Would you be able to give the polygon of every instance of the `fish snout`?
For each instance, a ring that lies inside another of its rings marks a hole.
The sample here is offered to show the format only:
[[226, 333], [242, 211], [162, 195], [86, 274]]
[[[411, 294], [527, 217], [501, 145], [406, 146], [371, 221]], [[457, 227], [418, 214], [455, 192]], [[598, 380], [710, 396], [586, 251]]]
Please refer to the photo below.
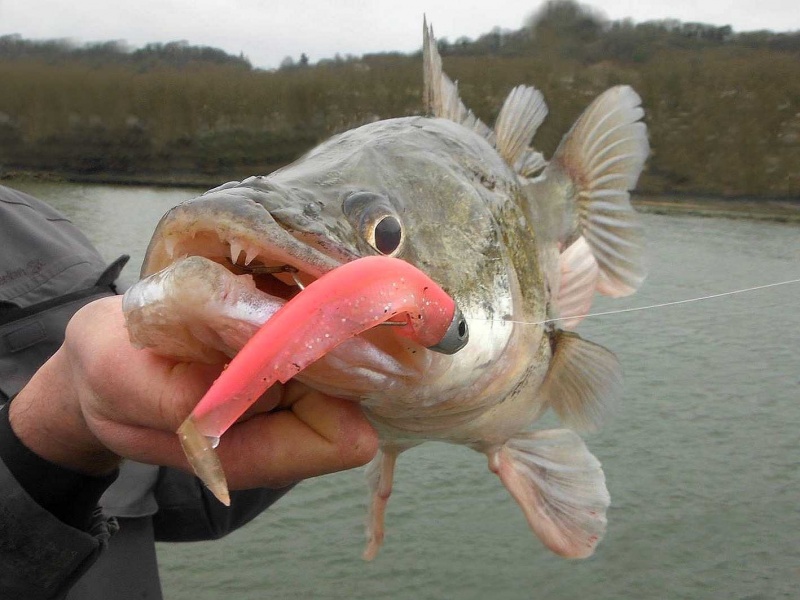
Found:
[[283, 224], [269, 209], [269, 205], [279, 206], [280, 191], [239, 186], [230, 187], [226, 184], [173, 208], [162, 218], [149, 245], [142, 270], [143, 277], [161, 270], [182, 256], [198, 255], [237, 268], [249, 269], [253, 267], [270, 269], [279, 266], [303, 273], [312, 281], [338, 266], [341, 262], [300, 239], [300, 235]]

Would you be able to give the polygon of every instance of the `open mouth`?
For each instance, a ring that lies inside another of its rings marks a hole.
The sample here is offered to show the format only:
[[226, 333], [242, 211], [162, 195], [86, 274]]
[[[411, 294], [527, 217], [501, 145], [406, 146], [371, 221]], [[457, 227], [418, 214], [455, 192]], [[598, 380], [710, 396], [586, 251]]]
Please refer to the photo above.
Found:
[[[142, 269], [142, 280], [126, 292], [123, 308], [133, 344], [179, 360], [227, 363], [279, 312], [292, 306], [298, 297], [326, 276], [331, 276], [361, 259], [321, 233], [297, 231], [277, 221], [263, 206], [241, 195], [246, 191], [234, 190], [210, 193], [173, 208], [161, 221], [152, 239]], [[335, 279], [327, 294], [314, 296], [314, 304], [306, 304], [305, 314], [296, 310], [288, 341], [294, 344], [296, 338], [305, 344], [317, 345], [318, 330], [330, 325], [344, 311], [362, 302], [380, 310], [374, 314], [353, 309], [348, 327], [336, 330], [337, 342], [315, 358], [302, 375], [303, 380], [321, 391], [346, 397], [360, 397], [373, 391], [409, 385], [429, 370], [434, 359], [425, 349], [447, 350], [420, 343], [415, 315], [423, 313], [426, 292], [403, 290], [403, 276], [424, 278], [431, 289], [440, 287], [414, 267], [397, 259], [389, 278], [379, 270], [370, 274], [356, 270], [356, 279]], [[348, 291], [337, 306], [332, 298], [342, 290]], [[384, 287], [374, 287], [372, 279], [381, 279]], [[393, 327], [377, 327], [384, 323]]]
[[[335, 259], [323, 253], [323, 244], [307, 236], [301, 241], [281, 227], [278, 243], [265, 243], [251, 235], [232, 236], [225, 229], [174, 227], [153, 238], [142, 271], [143, 279], [127, 292], [123, 306], [132, 340], [138, 345], [181, 360], [216, 362], [233, 357], [273, 315], [319, 278], [356, 259], [325, 244], [324, 251], [340, 255]], [[408, 320], [402, 314], [380, 322], [395, 327], [375, 327], [359, 333], [358, 337], [324, 358], [307, 376], [336, 386], [330, 390], [345, 394], [350, 387], [362, 389], [375, 386], [380, 378], [417, 376], [428, 361], [418, 345], [406, 336], [398, 335]]]
[[344, 343], [388, 320], [398, 318], [397, 334], [421, 346], [447, 353], [443, 343], [450, 344], [449, 337], [462, 339], [448, 353], [457, 351], [466, 343], [465, 332], [460, 333], [460, 327], [464, 322], [452, 298], [425, 274], [412, 265], [396, 258], [369, 256], [348, 263], [328, 273], [301, 291], [258, 330], [227, 366], [191, 414], [199, 432], [208, 437], [218, 437], [274, 382], [284, 383]]
[[189, 235], [166, 235], [153, 244], [142, 272], [143, 278], [181, 259], [191, 256], [200, 256], [221, 265], [236, 276], [249, 275], [258, 289], [269, 295], [286, 301], [290, 300], [300, 291], [330, 269], [335, 268], [340, 262], [327, 257], [311, 246], [298, 242], [304, 246], [302, 254], [307, 256], [313, 254], [316, 260], [311, 263], [291, 254], [279, 245], [266, 244], [252, 239], [227, 239], [214, 229], [194, 232]]

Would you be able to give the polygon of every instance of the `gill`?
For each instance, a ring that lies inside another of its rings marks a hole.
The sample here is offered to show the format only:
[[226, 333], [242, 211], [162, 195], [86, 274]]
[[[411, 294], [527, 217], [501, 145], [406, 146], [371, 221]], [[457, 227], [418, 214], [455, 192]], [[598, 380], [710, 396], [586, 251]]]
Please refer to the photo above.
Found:
[[745, 288], [724, 292], [643, 306], [589, 313], [581, 315], [572, 315], [564, 317], [559, 317], [537, 321], [523, 321], [507, 319], [489, 319], [465, 315], [467, 319], [505, 323], [537, 326], [550, 324], [568, 320], [588, 318], [651, 310], [721, 298], [781, 286], [800, 283], [800, 279], [787, 280]]

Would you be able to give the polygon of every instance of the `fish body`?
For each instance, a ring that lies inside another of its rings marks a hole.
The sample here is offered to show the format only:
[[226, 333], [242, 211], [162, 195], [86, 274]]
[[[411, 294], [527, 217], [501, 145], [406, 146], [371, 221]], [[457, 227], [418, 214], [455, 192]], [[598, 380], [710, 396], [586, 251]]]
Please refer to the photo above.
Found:
[[[294, 163], [270, 175], [226, 184], [171, 210], [160, 223], [149, 246], [142, 273], [144, 279], [126, 294], [125, 308], [133, 341], [165, 354], [189, 360], [212, 360], [234, 355], [301, 288], [343, 264], [371, 254], [397, 257], [423, 271], [455, 300], [469, 325], [470, 342], [454, 356], [432, 352], [383, 326], [342, 341], [296, 376], [313, 389], [358, 401], [381, 437], [381, 450], [367, 471], [372, 494], [365, 558], [375, 557], [383, 538], [383, 520], [397, 457], [405, 450], [429, 440], [466, 445], [487, 455], [490, 466], [520, 505], [533, 531], [556, 553], [574, 558], [590, 555], [604, 531], [609, 500], [601, 467], [574, 431], [597, 429], [620, 387], [619, 365], [611, 352], [571, 332], [589, 308], [596, 290], [612, 297], [633, 293], [644, 279], [641, 232], [627, 195], [634, 185], [649, 150], [638, 97], [629, 87], [613, 88], [599, 97], [576, 122], [548, 164], [529, 144], [546, 111], [540, 92], [522, 85], [511, 91], [492, 131], [463, 106], [455, 86], [443, 72], [431, 30], [425, 27], [425, 100], [430, 115], [383, 120], [335, 136]], [[553, 409], [566, 427], [536, 432], [532, 426], [547, 409]]]

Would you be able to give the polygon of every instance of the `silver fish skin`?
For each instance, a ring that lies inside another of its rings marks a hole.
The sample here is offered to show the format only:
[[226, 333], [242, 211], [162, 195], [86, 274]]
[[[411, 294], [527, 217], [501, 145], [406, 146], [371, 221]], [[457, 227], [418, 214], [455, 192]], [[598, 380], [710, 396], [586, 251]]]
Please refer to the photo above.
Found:
[[[573, 126], [548, 162], [530, 144], [547, 111], [542, 95], [531, 86], [513, 88], [491, 130], [460, 101], [456, 85], [443, 72], [432, 29], [424, 25], [424, 78], [427, 115], [378, 121], [335, 136], [279, 172], [222, 185], [167, 212], [154, 233], [142, 269], [142, 280], [126, 293], [124, 307], [133, 343], [179, 359], [213, 361], [234, 355], [264, 322], [303, 286], [340, 265], [361, 256], [379, 254], [399, 257], [424, 271], [456, 300], [470, 326], [470, 343], [453, 356], [432, 352], [392, 333], [392, 327], [378, 327], [345, 342], [296, 376], [313, 389], [358, 401], [380, 434], [381, 450], [366, 471], [371, 492], [365, 559], [374, 558], [384, 538], [383, 522], [398, 455], [427, 440], [465, 445], [486, 455], [489, 465], [519, 504], [532, 530], [553, 552], [566, 557], [589, 557], [605, 532], [609, 497], [602, 468], [576, 432], [597, 430], [620, 391], [620, 366], [612, 353], [572, 332], [589, 309], [596, 291], [614, 298], [634, 293], [645, 277], [642, 231], [628, 199], [649, 151], [639, 96], [625, 85], [610, 89], [595, 100]], [[565, 427], [551, 430], [534, 430], [535, 421], [548, 409], [554, 410]]]

